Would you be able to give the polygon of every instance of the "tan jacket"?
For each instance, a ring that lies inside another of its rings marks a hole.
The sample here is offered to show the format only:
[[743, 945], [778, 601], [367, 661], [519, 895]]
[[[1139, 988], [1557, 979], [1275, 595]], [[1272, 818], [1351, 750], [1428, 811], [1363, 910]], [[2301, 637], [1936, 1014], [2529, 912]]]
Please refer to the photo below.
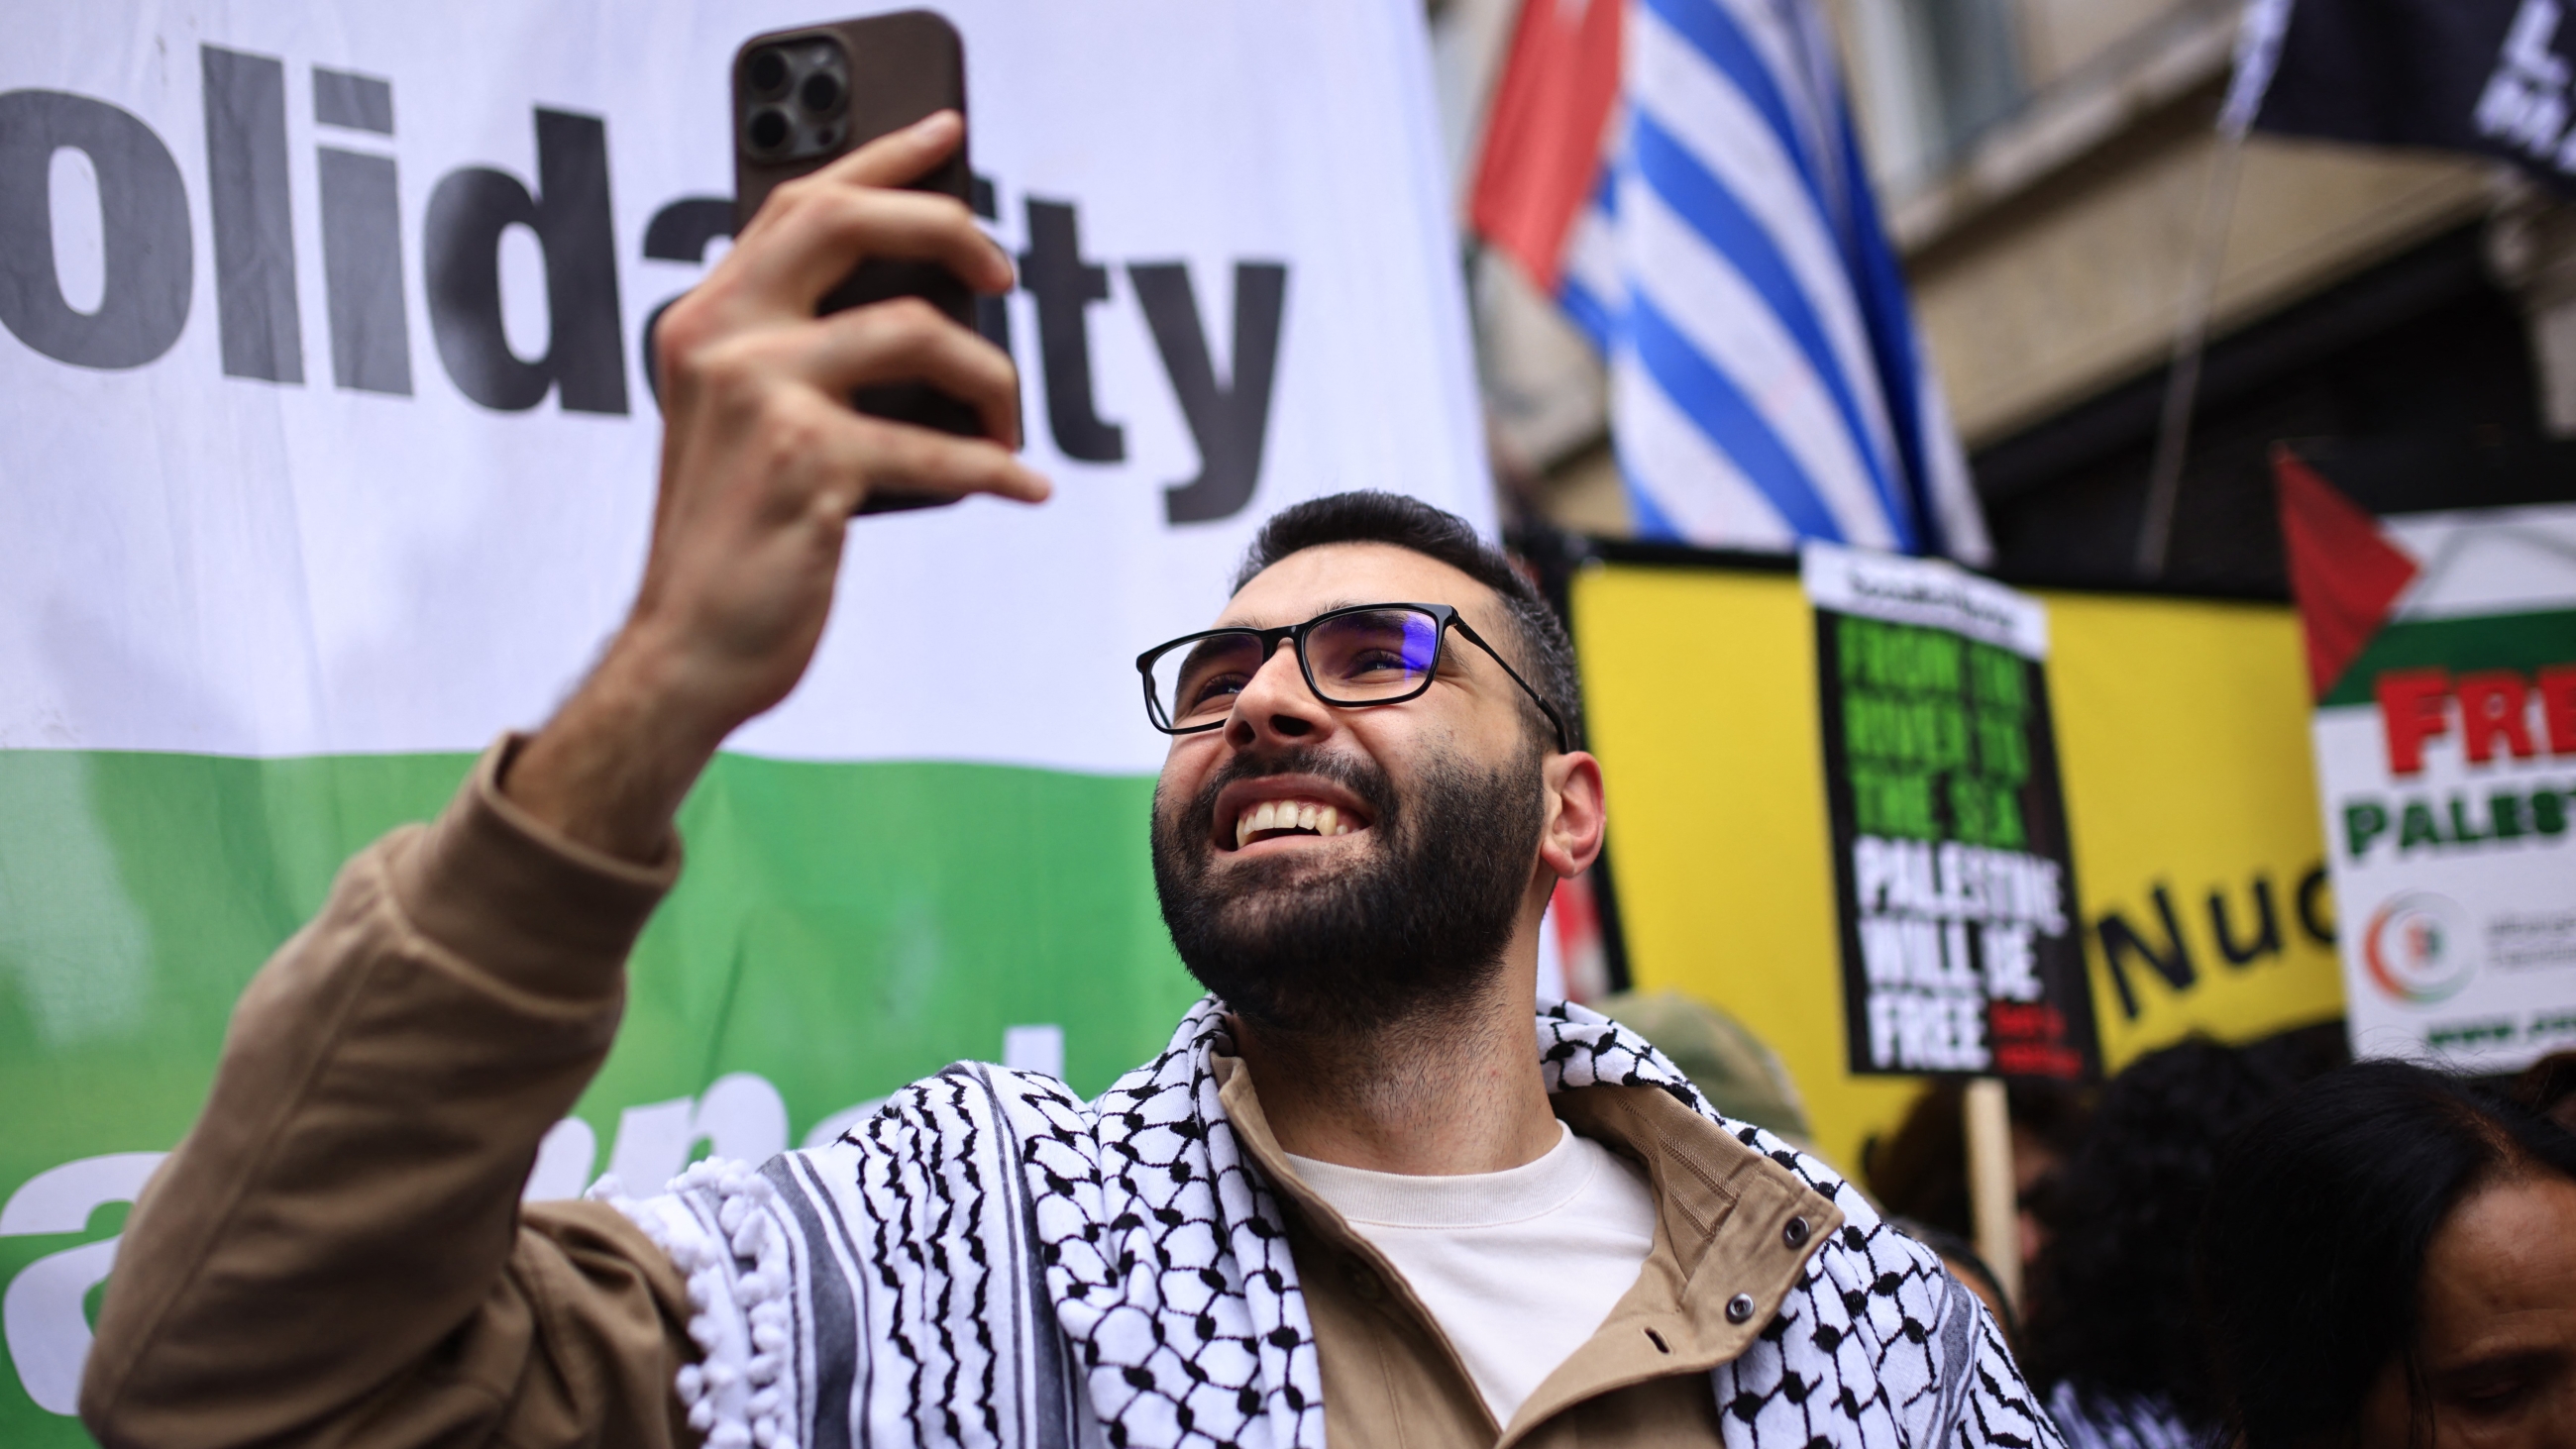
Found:
[[[82, 1417], [107, 1446], [293, 1442], [391, 1449], [437, 1445], [694, 1445], [672, 1386], [676, 1369], [697, 1357], [682, 1276], [619, 1212], [597, 1202], [518, 1203], [539, 1138], [571, 1107], [608, 1050], [622, 1005], [624, 957], [678, 870], [637, 868], [554, 836], [500, 797], [496, 748], [438, 822], [397, 831], [349, 862], [322, 913], [263, 969], [239, 1005], [204, 1115], [152, 1183], [128, 1223], [83, 1386]], [[1841, 1217], [1832, 1204], [1781, 1167], [1652, 1088], [1592, 1087], [1560, 1093], [1555, 1108], [1574, 1128], [1643, 1164], [1658, 1195], [1660, 1226], [1644, 1272], [1595, 1335], [1542, 1384], [1509, 1426], [1496, 1426], [1453, 1348], [1391, 1263], [1296, 1179], [1265, 1123], [1248, 1072], [1221, 1058], [1222, 1098], [1239, 1136], [1281, 1195], [1317, 1345], [1331, 1441], [1346, 1446], [1683, 1445], [1718, 1442], [1708, 1370], [1745, 1350]]]

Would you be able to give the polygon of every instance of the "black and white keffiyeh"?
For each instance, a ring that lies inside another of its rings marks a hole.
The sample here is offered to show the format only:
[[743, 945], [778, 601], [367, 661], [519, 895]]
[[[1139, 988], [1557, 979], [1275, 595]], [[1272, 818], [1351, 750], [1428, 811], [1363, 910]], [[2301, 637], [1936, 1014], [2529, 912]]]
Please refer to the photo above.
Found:
[[[1324, 1449], [1325, 1425], [1316, 1350], [1278, 1202], [1252, 1169], [1221, 1107], [1211, 1055], [1231, 1046], [1220, 1005], [1208, 998], [1184, 1017], [1166, 1051], [1085, 1104], [1052, 1077], [964, 1063], [905, 1088], [831, 1147], [782, 1154], [761, 1166], [705, 1161], [646, 1201], [594, 1188], [639, 1224], [687, 1274], [701, 1361], [680, 1371], [678, 1392], [712, 1449], [828, 1449], [912, 1445], [1143, 1449]], [[1540, 1012], [1535, 1034], [1548, 1090], [1617, 1083], [1661, 1087], [1834, 1200], [1847, 1226], [1814, 1253], [1778, 1315], [1746, 1352], [1710, 1376], [1726, 1443], [1760, 1449], [1824, 1446], [2059, 1446], [2058, 1434], [2034, 1401], [1982, 1306], [1830, 1170], [1759, 1129], [1717, 1117], [1680, 1071], [1636, 1035], [1585, 1008], [1563, 1004]]]
[[2131, 1394], [2061, 1379], [2048, 1394], [2047, 1408], [2071, 1449], [2200, 1449], [2225, 1437], [2192, 1424], [2161, 1396]]

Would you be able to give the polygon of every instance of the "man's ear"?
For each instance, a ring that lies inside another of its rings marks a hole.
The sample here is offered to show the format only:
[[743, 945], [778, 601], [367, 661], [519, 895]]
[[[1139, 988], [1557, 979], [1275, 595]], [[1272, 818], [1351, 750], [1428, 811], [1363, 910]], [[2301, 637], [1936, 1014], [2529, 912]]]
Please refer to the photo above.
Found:
[[1548, 792], [1548, 818], [1543, 831], [1540, 859], [1560, 879], [1575, 876], [1589, 867], [1602, 851], [1606, 818], [1602, 778], [1596, 758], [1584, 751], [1548, 756], [1542, 768]]

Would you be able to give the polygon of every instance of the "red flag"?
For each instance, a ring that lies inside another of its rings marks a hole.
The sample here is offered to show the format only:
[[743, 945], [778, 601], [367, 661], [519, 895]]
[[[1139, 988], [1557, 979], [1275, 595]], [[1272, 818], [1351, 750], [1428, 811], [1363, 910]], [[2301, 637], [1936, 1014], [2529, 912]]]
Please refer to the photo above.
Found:
[[1566, 235], [1597, 182], [1603, 133], [1618, 96], [1621, 63], [1620, 14], [1627, 0], [1524, 0], [1512, 44], [1490, 108], [1469, 212], [1472, 228], [1509, 256], [1544, 293], [1556, 292]]
[[2415, 560], [2385, 539], [2374, 518], [2343, 495], [2285, 446], [2276, 446], [2273, 457], [2290, 580], [2303, 622], [2313, 694], [2322, 700], [2384, 622], [2396, 600], [2420, 570]]

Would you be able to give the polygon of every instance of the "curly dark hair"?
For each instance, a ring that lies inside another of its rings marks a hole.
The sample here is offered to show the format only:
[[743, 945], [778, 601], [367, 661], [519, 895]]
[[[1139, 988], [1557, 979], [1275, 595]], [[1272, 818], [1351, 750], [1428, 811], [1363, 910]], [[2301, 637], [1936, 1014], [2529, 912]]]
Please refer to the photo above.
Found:
[[[1465, 520], [1413, 497], [1371, 490], [1358, 490], [1302, 501], [1275, 514], [1262, 526], [1233, 582], [1238, 591], [1259, 573], [1295, 552], [1336, 543], [1381, 543], [1403, 548], [1452, 566], [1494, 592], [1518, 639], [1520, 657], [1511, 662], [1563, 721], [1567, 749], [1583, 748], [1581, 702], [1572, 644], [1562, 619], [1504, 551], [1481, 538]], [[1547, 725], [1536, 710], [1529, 711], [1534, 727]], [[1554, 742], [1553, 728], [1539, 730], [1539, 737]]]
[[2196, 1038], [2138, 1058], [2104, 1087], [2087, 1134], [2033, 1208], [2050, 1233], [2028, 1284], [2028, 1370], [2045, 1388], [2068, 1381], [2080, 1395], [2115, 1395], [2159, 1400], [2195, 1429], [2214, 1430], [2224, 1410], [2208, 1380], [2190, 1284], [2193, 1235], [2211, 1190], [2222, 1143], [2298, 1085], [2345, 1060], [2342, 1023], [2284, 1033], [2244, 1048]]

